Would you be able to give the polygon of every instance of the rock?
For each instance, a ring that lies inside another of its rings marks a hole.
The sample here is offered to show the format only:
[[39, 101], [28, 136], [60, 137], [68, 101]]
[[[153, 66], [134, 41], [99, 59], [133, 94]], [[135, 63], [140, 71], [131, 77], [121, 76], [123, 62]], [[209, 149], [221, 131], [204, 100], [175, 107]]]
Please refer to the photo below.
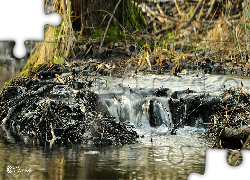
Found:
[[98, 58], [96, 59], [101, 59], [102, 57], [103, 56], [99, 53], [98, 49], [93, 48], [92, 51], [93, 49], [93, 57]]
[[168, 95], [169, 88], [164, 88], [160, 87], [159, 89], [155, 90], [154, 94], [155, 94], [156, 97], [165, 97], [163, 96], [167, 97]]

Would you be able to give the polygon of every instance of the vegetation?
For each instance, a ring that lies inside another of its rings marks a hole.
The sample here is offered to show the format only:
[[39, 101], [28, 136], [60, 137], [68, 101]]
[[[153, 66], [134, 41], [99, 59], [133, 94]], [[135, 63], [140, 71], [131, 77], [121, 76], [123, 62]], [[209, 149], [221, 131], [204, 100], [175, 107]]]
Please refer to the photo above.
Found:
[[[221, 59], [229, 59], [245, 69], [249, 66], [247, 55], [249, 48], [250, 14], [249, 4], [240, 1], [233, 5], [228, 2], [222, 2], [216, 5], [215, 1], [207, 1], [193, 2], [186, 0], [183, 5], [175, 1], [175, 6], [171, 9], [172, 17], [169, 9], [163, 11], [159, 3], [150, 1], [146, 3], [147, 15], [139, 10], [139, 0], [134, 1], [128, 0], [122, 5], [122, 2], [116, 11], [112, 22], [108, 27], [107, 22], [112, 15], [114, 8], [118, 1], [114, 0], [110, 1], [109, 5], [106, 9], [99, 7], [90, 7], [89, 10], [84, 11], [87, 2], [81, 2], [80, 8], [78, 8], [80, 1], [61, 1], [57, 0], [53, 5], [53, 12], [59, 12], [62, 16], [62, 23], [59, 27], [50, 26], [46, 26], [45, 41], [37, 44], [33, 51], [29, 60], [22, 73], [23, 76], [28, 76], [31, 72], [35, 72], [46, 65], [62, 64], [66, 58], [75, 57], [75, 48], [79, 42], [83, 42], [90, 37], [97, 41], [103, 39], [106, 27], [109, 29], [105, 38], [106, 45], [120, 41], [128, 40], [134, 44], [139, 51], [136, 57], [132, 57], [126, 64], [133, 61], [137, 61], [137, 67], [139, 70], [150, 69], [150, 62], [153, 61], [157, 63], [163, 62], [167, 59], [173, 59], [177, 67], [180, 65], [180, 59], [184, 57], [189, 57], [190, 52], [196, 56], [198, 52], [208, 49], [212, 59], [216, 61], [221, 61]], [[154, 40], [148, 41], [144, 37], [132, 32], [144, 30], [147, 21], [148, 25], [148, 31], [153, 34], [147, 34]], [[98, 1], [97, 6], [102, 5], [106, 1]], [[142, 17], [146, 15], [146, 20]], [[194, 58], [188, 58], [193, 61]]]
[[[28, 76], [30, 73], [35, 72], [45, 65], [62, 64], [66, 58], [74, 56], [74, 51], [75, 43], [79, 41], [85, 37], [83, 33], [85, 28], [84, 24], [81, 24], [81, 28], [79, 32], [77, 28], [74, 29], [74, 22], [80, 18], [84, 14], [89, 14], [95, 12], [100, 11], [104, 14], [112, 16], [110, 12], [103, 10], [96, 10], [85, 12], [77, 16], [72, 16], [72, 8], [71, 1], [61, 1], [57, 0], [53, 5], [53, 12], [59, 12], [62, 16], [62, 21], [61, 25], [56, 27], [52, 26], [47, 26], [45, 29], [45, 41], [37, 44], [33, 51], [29, 60], [26, 65], [21, 74], [23, 76]], [[124, 37], [120, 29], [124, 31], [127, 29], [143, 30], [146, 26], [146, 22], [138, 8], [137, 8], [132, 4], [131, 0], [127, 0], [126, 3], [127, 7], [125, 13], [121, 9], [123, 8], [118, 8], [117, 12], [117, 16], [121, 21], [121, 16], [126, 15], [129, 19], [123, 19], [123, 25], [117, 21], [119, 20], [114, 17], [114, 22], [108, 27], [108, 31], [106, 41], [111, 42], [115, 42], [120, 39]], [[103, 38], [104, 34], [104, 28], [100, 27], [101, 28], [96, 28], [91, 37], [94, 39], [99, 39]], [[132, 9], [132, 11], [128, 11], [128, 9]], [[140, 20], [137, 23], [136, 19]], [[104, 17], [103, 21], [106, 19]]]
[[[229, 1], [221, 1], [221, 4], [215, 5], [216, 1], [208, 1], [202, 0], [195, 2], [185, 0], [184, 4], [174, 1], [174, 7], [170, 10], [172, 14], [168, 14], [168, 10], [163, 11], [159, 3], [150, 1], [151, 6], [146, 5], [148, 15], [142, 13], [139, 9], [139, 0], [125, 0], [125, 6], [120, 6], [115, 12], [114, 8], [118, 1], [114, 0], [110, 1], [108, 9], [97, 9], [93, 8], [82, 12], [83, 9], [76, 9], [77, 5], [76, 2], [86, 3], [83, 1], [71, 1], [57, 0], [53, 5], [53, 12], [59, 12], [62, 16], [62, 22], [60, 26], [47, 26], [45, 30], [45, 41], [37, 43], [31, 54], [30, 58], [22, 72], [22, 76], [28, 76], [35, 72], [37, 72], [45, 67], [52, 66], [56, 64], [65, 65], [65, 59], [70, 58], [74, 59], [77, 56], [75, 52], [77, 48], [85, 53], [84, 58], [88, 54], [90, 50], [96, 49], [103, 50], [99, 46], [101, 40], [105, 40], [108, 49], [118, 47], [117, 42], [121, 43], [123, 47], [122, 51], [127, 52], [126, 47], [129, 46], [135, 49], [136, 54], [130, 57], [123, 65], [111, 64], [99, 61], [104, 61], [101, 56], [97, 61], [87, 60], [84, 69], [96, 71], [100, 74], [110, 75], [116, 73], [110, 68], [118, 69], [120, 72], [133, 66], [136, 71], [150, 71], [154, 70], [160, 73], [167, 68], [164, 65], [173, 63], [172, 74], [176, 76], [181, 70], [181, 66], [200, 63], [195, 70], [201, 67], [206, 73], [206, 64], [220, 62], [223, 69], [228, 61], [232, 70], [236, 65], [250, 73], [249, 50], [250, 12], [249, 3], [238, 1], [235, 6]], [[247, 148], [250, 136], [248, 127], [244, 138], [240, 137], [242, 128], [242, 124], [248, 125], [250, 123], [243, 119], [249, 119], [249, 94], [238, 91], [230, 90], [232, 97], [217, 106], [218, 110], [211, 120], [211, 124], [208, 135], [217, 136], [216, 142], [215, 146], [219, 148], [229, 147], [234, 148]], [[239, 157], [239, 153], [234, 152], [230, 154], [230, 164], [237, 164]], [[111, 25], [107, 21], [115, 14]], [[145, 28], [148, 22], [148, 33], [142, 32]], [[227, 136], [232, 134], [238, 143], [232, 142], [232, 136]], [[89, 41], [92, 43], [85, 47], [84, 41]], [[6, 86], [11, 85], [14, 81], [9, 81]], [[224, 127], [218, 131], [222, 123]], [[100, 0], [100, 4], [105, 3], [105, 1]], [[239, 130], [231, 132], [233, 128]], [[245, 117], [239, 120], [238, 116]], [[230, 102], [232, 109], [228, 108]], [[123, 52], [123, 58], [127, 55]], [[20, 102], [25, 103], [24, 99]], [[202, 57], [198, 55], [203, 53]], [[102, 52], [98, 52], [103, 56]], [[72, 74], [75, 79], [74, 72]], [[143, 16], [146, 16], [146, 21]]]
[[53, 11], [55, 11], [59, 12], [62, 16], [62, 21], [61, 25], [56, 27], [54, 26], [46, 26], [45, 31], [45, 41], [38, 43], [33, 50], [30, 58], [23, 70], [22, 73], [23, 76], [27, 76], [30, 72], [39, 70], [42, 67], [47, 64], [61, 64], [63, 63], [65, 58], [69, 56], [72, 51], [74, 47], [74, 38], [75, 38], [73, 34], [74, 32], [72, 28], [71, 17], [71, 10], [70, 5], [71, 1], [56, 1], [56, 2], [53, 6]]

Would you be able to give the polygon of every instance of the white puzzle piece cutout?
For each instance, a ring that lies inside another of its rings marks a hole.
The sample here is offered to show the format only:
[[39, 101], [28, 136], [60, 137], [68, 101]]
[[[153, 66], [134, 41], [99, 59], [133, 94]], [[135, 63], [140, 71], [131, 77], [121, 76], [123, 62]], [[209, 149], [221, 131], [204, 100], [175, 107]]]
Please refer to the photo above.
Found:
[[240, 151], [242, 155], [242, 163], [238, 166], [230, 166], [227, 161], [227, 149], [206, 149], [206, 158], [205, 171], [204, 175], [201, 175], [197, 173], [193, 173], [189, 174], [188, 179], [189, 180], [219, 180], [224, 179], [229, 180], [242, 179], [249, 179], [249, 174], [248, 170], [250, 166], [250, 151], [248, 150], [242, 150]]
[[26, 50], [24, 42], [28, 40], [32, 40], [43, 41], [44, 39], [44, 27], [46, 24], [55, 25], [59, 25], [61, 22], [61, 15], [58, 13], [53, 13], [46, 15], [44, 11], [44, 6], [45, 0], [8, 0], [0, 2], [1, 11], [0, 12], [0, 22], [1, 26], [0, 31], [0, 41], [15, 41], [15, 46], [13, 51], [14, 55], [18, 58], [22, 58], [26, 55]]

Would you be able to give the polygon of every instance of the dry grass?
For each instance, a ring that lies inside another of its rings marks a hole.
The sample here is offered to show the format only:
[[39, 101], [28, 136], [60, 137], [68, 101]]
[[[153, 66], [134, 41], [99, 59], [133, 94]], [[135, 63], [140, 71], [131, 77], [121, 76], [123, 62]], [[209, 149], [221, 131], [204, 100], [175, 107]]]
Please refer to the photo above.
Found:
[[233, 20], [229, 15], [225, 15], [224, 17], [217, 21], [215, 21], [216, 24], [213, 29], [209, 30], [207, 34], [203, 39], [205, 41], [201, 44], [205, 47], [214, 51], [221, 51], [229, 57], [236, 59], [244, 61], [240, 56], [249, 52], [249, 48], [250, 22], [250, 17], [249, 2], [245, 3], [243, 3], [243, 10], [241, 18], [237, 20]]
[[71, 20], [71, 1], [57, 0], [53, 5], [53, 12], [57, 12], [61, 14], [62, 18], [62, 22], [60, 26], [45, 26], [45, 41], [37, 43], [35, 47], [32, 51], [31, 56], [22, 72], [22, 76], [28, 76], [30, 72], [35, 71], [40, 67], [47, 64], [51, 65], [52, 64], [61, 64], [65, 61], [63, 60], [68, 57], [72, 51], [74, 47], [75, 38], [73, 34], [73, 30]]
[[[205, 23], [201, 19], [204, 6], [201, 9], [194, 20], [188, 28], [184, 29], [173, 28], [172, 31], [165, 35], [163, 39], [161, 34], [158, 35], [159, 41], [166, 41], [170, 47], [160, 46], [163, 51], [169, 53], [164, 58], [169, 58], [173, 57], [177, 66], [179, 66], [180, 58], [183, 54], [176, 55], [175, 49], [179, 45], [178, 49], [182, 49], [187, 43], [195, 48], [191, 48], [190, 53], [196, 53], [197, 48], [203, 49], [207, 49], [211, 52], [217, 56], [211, 57], [215, 62], [217, 60], [223, 62], [222, 59], [231, 59], [232, 63], [244, 66], [244, 68], [248, 68], [250, 62], [247, 62], [246, 56], [249, 52], [250, 21], [250, 9], [249, 2], [245, 1], [242, 6], [243, 10], [236, 15], [231, 16], [233, 4], [229, 1], [224, 5], [227, 7], [227, 11], [218, 13], [218, 10], [211, 14], [211, 19], [208, 21], [211, 23]], [[151, 62], [153, 60], [159, 62], [159, 47], [155, 47], [153, 52], [149, 49], [142, 49], [140, 53], [134, 58], [130, 59], [127, 63], [134, 61], [138, 61], [138, 69], [143, 71], [143, 66], [150, 69], [150, 65], [148, 62], [148, 58]], [[184, 8], [178, 7], [178, 4], [176, 3], [177, 9], [174, 13], [174, 17], [180, 21], [176, 25], [176, 27], [179, 27], [190, 19], [194, 13], [195, 6], [190, 5], [188, 13], [184, 13]], [[155, 29], [160, 29], [161, 26], [167, 28], [171, 21], [169, 18], [165, 24], [166, 25], [158, 24], [160, 25], [155, 24]], [[198, 34], [199, 29], [203, 29], [203, 34]], [[188, 4], [184, 7], [187, 8]], [[238, 16], [238, 18], [234, 17]]]
[[[145, 69], [152, 70], [152, 64], [158, 63], [160, 64], [167, 58], [172, 58], [174, 55], [175, 62], [179, 65], [181, 55], [177, 55], [175, 51], [176, 46], [187, 46], [191, 44], [195, 47], [203, 49], [208, 49], [214, 52], [217, 52], [217, 58], [229, 58], [233, 61], [246, 63], [245, 54], [249, 52], [250, 19], [249, 1], [248, 3], [243, 3], [243, 9], [241, 19], [234, 20], [230, 15], [230, 11], [226, 12], [229, 14], [219, 14], [219, 18], [215, 19], [215, 13], [211, 15], [212, 19], [210, 20], [213, 25], [208, 29], [206, 29], [205, 35], [200, 36], [196, 31], [192, 32], [193, 29], [198, 29], [203, 24], [199, 21], [203, 11], [202, 11], [205, 6], [201, 8], [200, 12], [195, 16], [197, 17], [192, 23], [190, 27], [186, 29], [173, 29], [165, 38], [167, 46], [163, 45], [154, 48], [152, 52], [147, 44], [143, 47], [137, 57], [130, 59], [127, 63], [137, 61], [137, 67], [140, 71]], [[28, 62], [21, 75], [27, 76], [30, 71], [35, 71], [44, 64], [62, 64], [67, 57], [73, 53], [74, 43], [79, 38], [75, 36], [74, 37], [71, 19], [71, 1], [57, 0], [53, 8], [53, 12], [59, 12], [62, 16], [62, 21], [61, 25], [57, 27], [51, 26], [46, 26], [45, 41], [38, 43], [32, 53], [31, 57]], [[187, 22], [193, 15], [196, 7], [188, 4], [186, 5], [190, 10], [186, 13], [181, 5], [176, 13], [179, 18], [179, 22], [175, 27], [180, 27], [182, 23], [181, 22]], [[229, 1], [227, 5], [229, 10], [232, 5]], [[169, 19], [165, 24], [168, 24]], [[163, 53], [166, 56], [162, 56]]]

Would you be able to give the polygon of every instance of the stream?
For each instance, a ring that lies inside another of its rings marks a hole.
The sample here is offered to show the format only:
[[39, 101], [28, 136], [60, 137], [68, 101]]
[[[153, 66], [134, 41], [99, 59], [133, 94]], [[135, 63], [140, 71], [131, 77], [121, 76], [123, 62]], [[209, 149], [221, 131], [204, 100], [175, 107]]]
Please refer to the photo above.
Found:
[[[170, 135], [169, 130], [173, 125], [173, 121], [171, 112], [168, 103], [171, 97], [175, 96], [176, 92], [180, 92], [175, 99], [182, 97], [190, 96], [190, 91], [192, 95], [208, 94], [212, 97], [216, 97], [220, 95], [224, 88], [233, 87], [240, 88], [249, 93], [250, 78], [235, 77], [228, 75], [188, 74], [182, 73], [179, 78], [167, 75], [139, 75], [135, 76], [129, 75], [125, 77], [92, 77], [93, 83], [91, 90], [100, 96], [103, 103], [113, 117], [118, 121], [133, 125], [140, 138], [136, 144], [107, 146], [79, 145], [74, 145], [67, 147], [56, 145], [49, 147], [34, 146], [21, 143], [19, 140], [13, 143], [3, 138], [3, 131], [0, 127], [0, 179], [114, 179], [187, 179], [187, 176], [193, 171], [204, 175], [205, 165], [205, 149], [213, 146], [213, 141], [206, 139], [201, 134], [206, 130], [199, 122], [207, 124], [210, 121], [202, 119], [202, 115], [197, 115], [192, 126], [183, 123], [182, 127], [178, 128], [175, 135]], [[3, 89], [4, 82], [20, 74], [21, 70], [25, 63], [19, 60], [10, 60], [0, 62], [0, 68], [1, 78], [0, 89]], [[154, 117], [159, 117], [155, 121], [155, 128], [149, 123], [150, 114], [144, 112], [149, 112], [150, 106]], [[155, 89], [166, 88], [162, 96], [155, 96]], [[187, 116], [189, 112], [187, 106], [183, 105], [183, 116]], [[178, 121], [181, 121], [181, 115]]]

